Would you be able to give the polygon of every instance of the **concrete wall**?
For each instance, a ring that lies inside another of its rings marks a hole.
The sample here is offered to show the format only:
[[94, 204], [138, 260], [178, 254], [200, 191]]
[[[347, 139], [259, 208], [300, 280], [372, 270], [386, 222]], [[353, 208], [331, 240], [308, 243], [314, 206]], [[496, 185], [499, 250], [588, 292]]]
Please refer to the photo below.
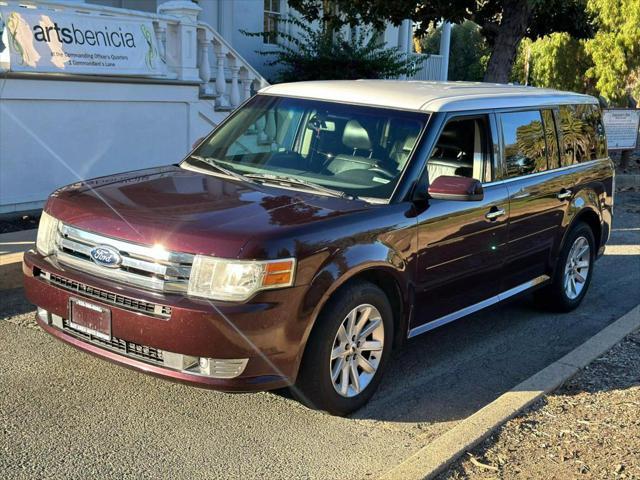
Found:
[[198, 86], [166, 84], [99, 82], [13, 78], [0, 79], [0, 213], [38, 208], [46, 197], [56, 188], [79, 180], [107, 174], [177, 162], [188, 152], [194, 141], [212, 129], [227, 113], [215, 112], [212, 105], [198, 98]]

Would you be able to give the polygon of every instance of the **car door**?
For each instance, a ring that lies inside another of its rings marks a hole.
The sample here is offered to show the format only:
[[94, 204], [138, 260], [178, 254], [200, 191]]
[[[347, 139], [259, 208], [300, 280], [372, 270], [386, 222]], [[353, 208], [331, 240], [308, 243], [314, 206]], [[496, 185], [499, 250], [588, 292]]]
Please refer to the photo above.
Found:
[[483, 302], [497, 295], [501, 288], [501, 272], [507, 239], [508, 207], [508, 189], [503, 183], [491, 181], [499, 174], [496, 152], [498, 144], [495, 119], [491, 114], [470, 116], [450, 116], [446, 121], [427, 161], [428, 181], [432, 181], [439, 175], [469, 176], [484, 182], [484, 199], [477, 201], [438, 200], [430, 199], [422, 212], [418, 214], [417, 241], [416, 303], [409, 337], [421, 333], [458, 318], [480, 307]]
[[508, 188], [510, 216], [508, 234], [508, 245], [503, 278], [505, 290], [522, 287], [545, 280], [549, 270], [549, 261], [560, 240], [561, 227], [571, 193], [570, 185], [566, 185], [567, 177], [559, 170], [559, 149], [553, 111], [549, 109], [532, 109], [512, 112], [503, 112], [498, 115], [502, 137], [502, 150], [505, 166], [505, 184]]

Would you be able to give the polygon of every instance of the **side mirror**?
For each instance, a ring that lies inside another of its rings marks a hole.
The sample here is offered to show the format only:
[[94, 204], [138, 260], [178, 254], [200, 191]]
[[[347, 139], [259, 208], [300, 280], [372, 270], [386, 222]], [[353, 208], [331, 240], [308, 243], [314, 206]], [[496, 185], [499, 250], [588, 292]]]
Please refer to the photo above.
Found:
[[482, 184], [479, 180], [467, 177], [453, 176], [439, 176], [431, 183], [428, 189], [428, 193], [431, 198], [446, 200], [469, 201], [480, 201], [484, 197]]

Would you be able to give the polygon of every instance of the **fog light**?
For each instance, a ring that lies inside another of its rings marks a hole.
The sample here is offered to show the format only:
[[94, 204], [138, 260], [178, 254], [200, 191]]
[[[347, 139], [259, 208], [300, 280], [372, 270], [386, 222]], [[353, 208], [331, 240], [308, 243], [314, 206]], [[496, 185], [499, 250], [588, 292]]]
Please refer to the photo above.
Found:
[[248, 359], [221, 359], [207, 358], [201, 357], [199, 364], [199, 374], [215, 378], [220, 378], [227, 379], [234, 378], [242, 374], [248, 362]]

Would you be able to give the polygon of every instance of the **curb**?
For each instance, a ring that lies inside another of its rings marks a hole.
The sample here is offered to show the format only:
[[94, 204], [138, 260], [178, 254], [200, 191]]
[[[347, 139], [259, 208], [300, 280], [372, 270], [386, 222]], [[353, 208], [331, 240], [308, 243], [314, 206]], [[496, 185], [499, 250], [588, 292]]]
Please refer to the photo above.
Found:
[[614, 346], [629, 334], [640, 328], [640, 304], [566, 355], [532, 376], [467, 418], [384, 474], [379, 480], [406, 479], [429, 479], [441, 472], [466, 451], [470, 450], [496, 430], [500, 426], [546, 394], [556, 389], [580, 370]]

